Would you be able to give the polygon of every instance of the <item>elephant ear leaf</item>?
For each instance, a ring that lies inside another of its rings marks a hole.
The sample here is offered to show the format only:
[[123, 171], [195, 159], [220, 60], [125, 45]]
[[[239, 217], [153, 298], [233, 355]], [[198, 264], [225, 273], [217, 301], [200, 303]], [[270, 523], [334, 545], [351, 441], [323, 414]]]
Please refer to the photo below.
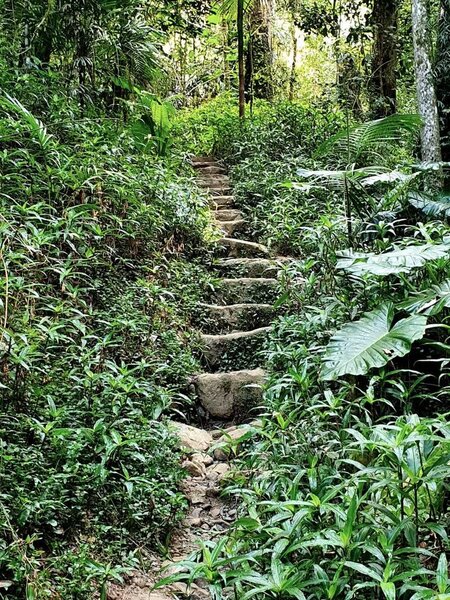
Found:
[[322, 380], [333, 380], [344, 375], [363, 375], [373, 368], [380, 368], [393, 358], [404, 356], [409, 352], [414, 341], [421, 339], [425, 333], [427, 318], [421, 315], [413, 315], [392, 325], [394, 318], [394, 308], [392, 303], [386, 303], [372, 312], [366, 313], [360, 320], [345, 324], [340, 331], [336, 332], [327, 346], [323, 360], [324, 363], [321, 376]]

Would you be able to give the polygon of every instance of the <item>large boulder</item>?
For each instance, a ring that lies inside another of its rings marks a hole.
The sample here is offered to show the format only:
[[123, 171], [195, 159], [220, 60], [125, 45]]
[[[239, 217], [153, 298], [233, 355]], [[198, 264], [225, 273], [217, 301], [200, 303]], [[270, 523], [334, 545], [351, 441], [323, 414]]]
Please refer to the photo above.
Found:
[[231, 372], [199, 375], [196, 382], [197, 394], [202, 405], [214, 418], [228, 419], [239, 414], [246, 413], [259, 404], [262, 397], [262, 389], [265, 379], [265, 372], [261, 369], [254, 369]]

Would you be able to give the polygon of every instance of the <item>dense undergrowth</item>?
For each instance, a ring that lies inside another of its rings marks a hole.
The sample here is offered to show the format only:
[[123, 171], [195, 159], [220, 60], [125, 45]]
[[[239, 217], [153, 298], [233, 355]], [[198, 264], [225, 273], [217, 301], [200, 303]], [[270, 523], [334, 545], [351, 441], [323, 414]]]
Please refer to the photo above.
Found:
[[448, 197], [432, 193], [434, 172], [418, 162], [414, 155], [419, 123], [414, 115], [397, 115], [384, 120], [346, 126], [340, 114], [293, 105], [261, 106], [241, 128], [235, 116], [214, 103], [199, 110], [185, 139], [199, 131], [206, 150], [213, 150], [231, 166], [241, 205], [252, 216], [255, 237], [268, 241], [276, 252], [290, 252], [298, 259], [281, 270], [280, 279], [284, 292], [277, 304], [286, 311], [274, 324], [267, 358], [270, 372], [261, 424], [252, 428], [241, 447], [234, 478], [225, 492], [241, 501], [240, 518], [222, 540], [204, 545], [186, 571], [174, 577], [189, 581], [206, 578], [214, 598], [257, 599], [440, 598], [450, 598], [448, 571], [448, 485], [450, 454], [448, 356], [449, 258]]
[[189, 376], [199, 368], [195, 353], [198, 343], [190, 324], [191, 309], [211, 281], [200, 261], [202, 253], [207, 257], [213, 233], [205, 197], [201, 195], [185, 162], [174, 153], [159, 157], [160, 146], [144, 144], [135, 133], [143, 108], [130, 105], [127, 123], [93, 106], [83, 108], [66, 94], [64, 84], [50, 71], [10, 79], [4, 71], [4, 94], [0, 100], [0, 227], [1, 301], [2, 324], [0, 343], [1, 399], [0, 442], [0, 585], [7, 598], [86, 598], [131, 567], [151, 549], [165, 546], [166, 535], [182, 516], [187, 503], [177, 487], [183, 476], [176, 439], [165, 422], [167, 415], [178, 413], [187, 418], [191, 409], [187, 392]]

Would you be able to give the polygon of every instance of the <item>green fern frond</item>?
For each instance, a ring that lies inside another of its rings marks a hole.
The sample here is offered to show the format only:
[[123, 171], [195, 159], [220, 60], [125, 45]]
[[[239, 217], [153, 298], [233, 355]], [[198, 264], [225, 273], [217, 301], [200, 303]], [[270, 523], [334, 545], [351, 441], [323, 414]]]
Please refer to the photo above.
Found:
[[422, 122], [420, 116], [415, 114], [395, 114], [384, 118], [371, 121], [353, 127], [348, 130], [346, 129], [333, 136], [319, 147], [316, 154], [321, 157], [332, 152], [336, 155], [344, 157], [349, 164], [354, 163], [366, 152], [381, 144], [391, 144], [397, 142], [402, 139], [405, 134], [415, 135], [418, 134]]

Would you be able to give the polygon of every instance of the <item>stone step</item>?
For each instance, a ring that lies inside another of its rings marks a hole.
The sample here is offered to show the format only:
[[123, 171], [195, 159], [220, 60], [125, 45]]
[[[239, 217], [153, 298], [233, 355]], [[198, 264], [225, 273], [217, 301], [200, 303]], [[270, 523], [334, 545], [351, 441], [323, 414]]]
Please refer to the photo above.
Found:
[[274, 317], [276, 312], [272, 304], [239, 303], [228, 305], [204, 304], [200, 306], [202, 310], [200, 318], [199, 328], [204, 332], [211, 334], [218, 334], [236, 331], [250, 330], [267, 326], [270, 324]]
[[256, 303], [274, 303], [278, 296], [279, 286], [277, 279], [271, 278], [259, 278], [229, 278], [220, 280], [218, 289], [214, 292], [218, 304], [224, 305], [229, 304]]
[[214, 217], [219, 221], [226, 221], [224, 222], [231, 221], [240, 220], [242, 217], [242, 212], [238, 209], [222, 209], [214, 211]]
[[228, 184], [220, 182], [199, 182], [198, 184], [201, 189], [208, 191], [214, 195], [228, 195], [232, 192], [232, 188]]
[[225, 373], [206, 373], [198, 376], [196, 382], [196, 390], [201, 404], [209, 413], [213, 417], [223, 419], [236, 418], [241, 419], [246, 417], [252, 409], [260, 405], [263, 391], [262, 387], [267, 376], [263, 369], [258, 368], [251, 370], [233, 371]]
[[223, 208], [230, 208], [234, 206], [235, 198], [231, 195], [215, 195], [210, 198], [209, 205], [215, 210]]
[[190, 160], [191, 163], [198, 166], [200, 164], [204, 163], [217, 164], [217, 160], [213, 157], [204, 155], [205, 156], [199, 156], [191, 157]]
[[269, 257], [269, 249], [263, 245], [253, 242], [233, 238], [229, 238], [223, 238], [218, 241], [219, 252], [222, 256], [227, 255], [232, 258], [251, 257]]
[[236, 332], [226, 334], [212, 335], [201, 334], [201, 340], [203, 343], [203, 356], [204, 362], [208, 370], [217, 371], [224, 371], [239, 370], [245, 368], [256, 368], [261, 361], [258, 353], [263, 347], [271, 327], [262, 327], [255, 330]]
[[235, 219], [237, 220], [225, 221], [218, 221], [217, 223], [220, 228], [225, 234], [226, 236], [233, 237], [237, 233], [241, 233], [246, 229], [247, 221], [243, 219]]
[[239, 278], [241, 277], [256, 278], [263, 277], [272, 278], [276, 277], [282, 265], [292, 261], [293, 259], [283, 257], [279, 257], [274, 259], [258, 258], [224, 258], [217, 261], [217, 266], [221, 275], [225, 275], [229, 278], [235, 277]]
[[196, 167], [201, 177], [203, 174], [210, 175], [222, 174], [226, 174], [227, 172], [226, 168], [223, 167], [218, 164], [214, 163], [199, 163]]

